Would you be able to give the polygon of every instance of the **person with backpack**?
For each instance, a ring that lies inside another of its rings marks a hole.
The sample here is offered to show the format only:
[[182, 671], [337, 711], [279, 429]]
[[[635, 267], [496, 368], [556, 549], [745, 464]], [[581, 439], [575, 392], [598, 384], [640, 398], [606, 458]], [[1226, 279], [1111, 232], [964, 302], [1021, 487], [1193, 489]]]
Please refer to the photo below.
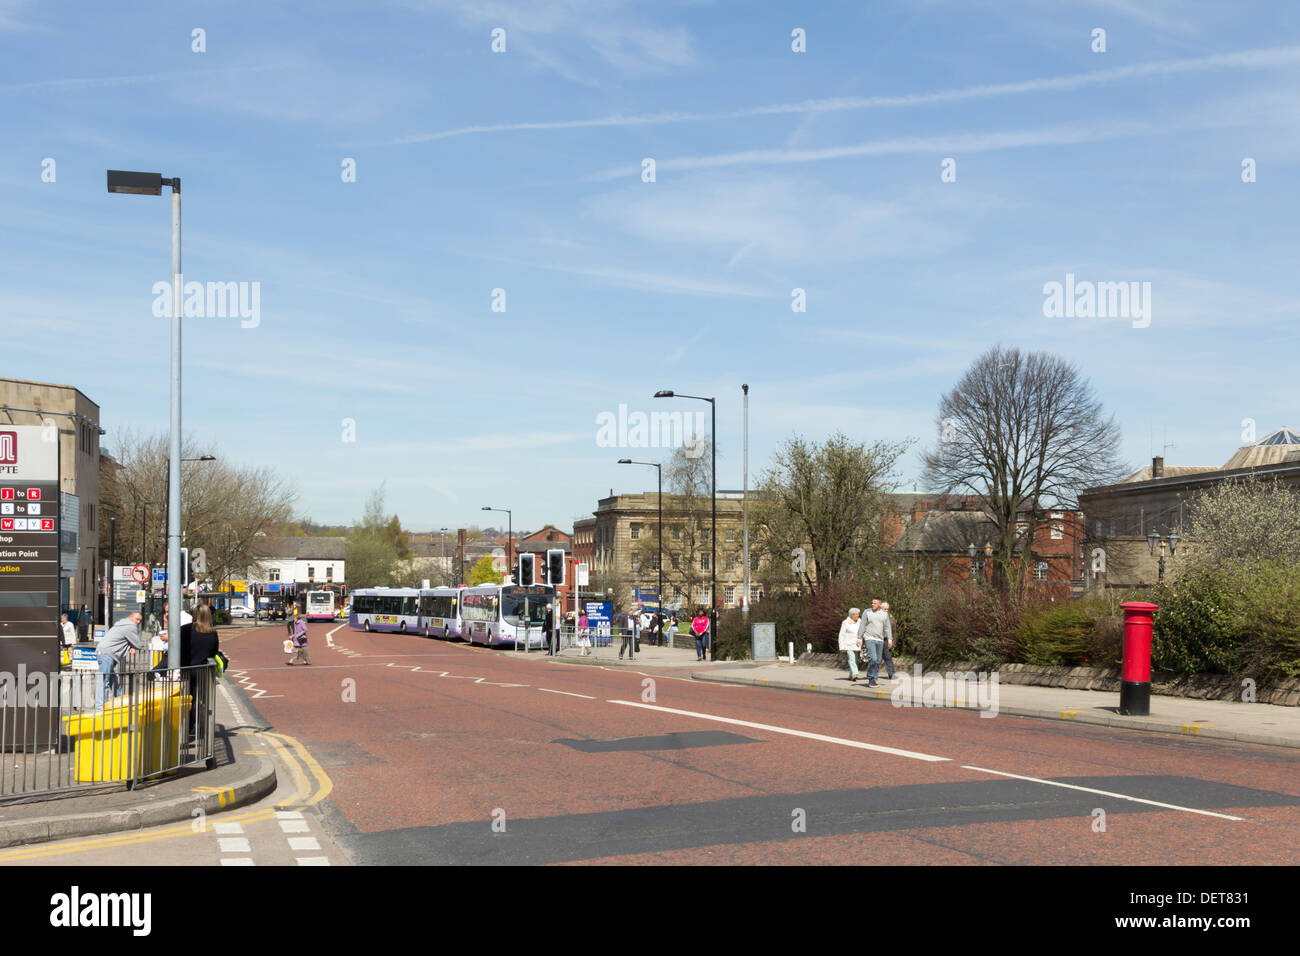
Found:
[[294, 649], [292, 658], [285, 664], [290, 666], [299, 660], [310, 667], [307, 646], [308, 641], [307, 634], [307, 623], [305, 619], [298, 617], [293, 622], [293, 633], [290, 640]]

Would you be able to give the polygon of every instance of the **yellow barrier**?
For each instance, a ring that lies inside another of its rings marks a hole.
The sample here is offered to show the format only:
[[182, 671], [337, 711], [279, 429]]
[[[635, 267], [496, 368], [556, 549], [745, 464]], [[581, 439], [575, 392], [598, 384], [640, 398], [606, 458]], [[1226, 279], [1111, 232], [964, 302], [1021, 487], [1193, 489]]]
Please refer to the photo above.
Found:
[[107, 782], [131, 779], [136, 765], [140, 776], [178, 767], [181, 722], [187, 715], [192, 702], [191, 695], [181, 695], [179, 686], [151, 688], [130, 697], [121, 697], [107, 703], [102, 712], [63, 716], [64, 733], [75, 743], [76, 781], [81, 782]]

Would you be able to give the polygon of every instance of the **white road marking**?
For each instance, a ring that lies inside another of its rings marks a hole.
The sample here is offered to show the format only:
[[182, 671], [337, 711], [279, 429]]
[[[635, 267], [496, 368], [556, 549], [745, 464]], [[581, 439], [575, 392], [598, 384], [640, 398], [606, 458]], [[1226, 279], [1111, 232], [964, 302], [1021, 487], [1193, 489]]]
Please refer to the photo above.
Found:
[[236, 852], [247, 853], [251, 852], [249, 840], [245, 838], [218, 838], [220, 852], [225, 853], [234, 853]]
[[1005, 772], [967, 765], [962, 765], [964, 769], [1074, 790], [1106, 796], [1167, 809], [1214, 817], [1232, 821], [1244, 821], [1244, 818], [1140, 798], [1118, 793], [1110, 792], [1057, 781]]
[[291, 837], [287, 839], [291, 850], [298, 851], [312, 850], [319, 851], [320, 847], [316, 837]]
[[595, 697], [588, 695], [544, 688], [538, 688], [536, 689], [546, 692], [560, 694], [588, 699], [598, 699]]
[[950, 758], [926, 754], [819, 734], [736, 719], [624, 700], [608, 700], [611, 703], [691, 717], [799, 737], [865, 750], [930, 762], [949, 762]]
[[275, 811], [275, 815], [278, 820], [294, 820], [303, 819], [303, 814], [299, 811], [282, 811]]
[[213, 822], [213, 828], [216, 834], [239, 834], [244, 832], [241, 824], [236, 822]]
[[329, 866], [330, 863], [327, 857], [321, 856], [317, 857], [301, 857], [295, 859], [299, 866]]
[[239, 858], [234, 858], [229, 857], [222, 858], [220, 862], [222, 866], [254, 866], [255, 864], [252, 858], [247, 857]]
[[280, 820], [279, 825], [283, 833], [299, 833], [310, 832], [309, 826], [306, 820]]

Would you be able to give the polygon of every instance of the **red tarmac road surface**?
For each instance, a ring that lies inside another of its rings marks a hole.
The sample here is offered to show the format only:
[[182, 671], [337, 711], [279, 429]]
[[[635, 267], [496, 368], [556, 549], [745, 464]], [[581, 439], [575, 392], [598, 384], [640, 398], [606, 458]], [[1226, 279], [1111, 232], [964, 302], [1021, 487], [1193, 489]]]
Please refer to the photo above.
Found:
[[[393, 634], [368, 634], [352, 630], [317, 624], [310, 628], [311, 667], [286, 667], [279, 628], [244, 632], [226, 642], [235, 676], [269, 724], [303, 742], [333, 780], [331, 824], [341, 845], [359, 863], [540, 863], [1295, 864], [1300, 858], [1300, 756], [1294, 751], [941, 710], [690, 681], [680, 670], [654, 672], [516, 659], [514, 652]], [[766, 725], [750, 727], [667, 710]]]

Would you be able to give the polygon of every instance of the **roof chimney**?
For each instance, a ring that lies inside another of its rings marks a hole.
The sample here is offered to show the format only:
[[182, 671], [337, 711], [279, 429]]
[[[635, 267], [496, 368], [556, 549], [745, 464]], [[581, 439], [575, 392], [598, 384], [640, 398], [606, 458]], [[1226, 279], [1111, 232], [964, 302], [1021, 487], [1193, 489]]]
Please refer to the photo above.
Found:
[[1151, 479], [1164, 478], [1164, 459], [1160, 455], [1152, 458]]

